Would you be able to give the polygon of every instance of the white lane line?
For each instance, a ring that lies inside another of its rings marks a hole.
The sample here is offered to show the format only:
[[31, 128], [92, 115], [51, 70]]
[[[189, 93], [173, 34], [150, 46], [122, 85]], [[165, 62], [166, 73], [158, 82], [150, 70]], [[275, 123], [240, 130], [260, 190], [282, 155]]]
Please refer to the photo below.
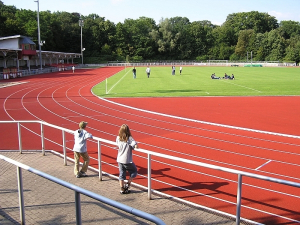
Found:
[[224, 82], [234, 85], [248, 89], [258, 92], [262, 92], [261, 91], [251, 88], [241, 85], [240, 85], [230, 82], [222, 80]]
[[223, 127], [228, 128], [239, 130], [248, 131], [257, 133], [266, 134], [277, 136], [287, 137], [291, 138], [300, 139], [300, 136], [273, 132], [261, 130], [254, 129], [241, 127], [228, 125], [211, 122], [204, 121], [200, 120], [192, 119], [184, 117], [176, 116], [163, 113], [156, 112], [154, 111], [146, 110], [130, 106], [115, 102], [111, 100], [106, 99], [98, 96], [93, 93], [93, 95], [100, 99], [109, 103], [117, 105], [123, 107], [135, 110], [142, 112], [148, 113], [165, 117], [186, 121], [204, 124], [215, 126]]
[[271, 160], [269, 160], [269, 161], [256, 168], [255, 170], [258, 170], [264, 166], [270, 163], [271, 162], [273, 161]]
[[129, 69], [127, 73], [124, 73], [126, 74], [122, 76], [118, 82], [117, 80], [117, 84], [116, 82], [108, 91], [107, 94], [109, 94], [112, 89], [123, 79], [124, 79], [124, 77], [128, 74], [130, 70]]

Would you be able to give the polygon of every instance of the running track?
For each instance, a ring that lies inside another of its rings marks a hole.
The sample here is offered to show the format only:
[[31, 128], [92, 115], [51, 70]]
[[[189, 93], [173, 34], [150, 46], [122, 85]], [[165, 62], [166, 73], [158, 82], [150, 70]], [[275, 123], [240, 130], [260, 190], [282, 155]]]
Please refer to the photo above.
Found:
[[[20, 78], [12, 81], [21, 81], [26, 83], [0, 89], [2, 109], [0, 111], [0, 120], [41, 120], [73, 130], [77, 129], [79, 120], [89, 121], [88, 130], [95, 136], [114, 141], [121, 124], [126, 123], [130, 126], [133, 135], [141, 148], [198, 161], [296, 182], [300, 182], [300, 138], [291, 138], [210, 125], [198, 121], [202, 121], [252, 129], [300, 136], [300, 97], [215, 97], [173, 98], [119, 98], [104, 100], [96, 97], [90, 92], [93, 86], [122, 69], [120, 68], [102, 68], [93, 70], [77, 70], [73, 75], [71, 71]], [[151, 188], [189, 201], [235, 215], [236, 204], [237, 175], [187, 165], [153, 157], [152, 169], [153, 182]], [[244, 177], [243, 181], [241, 217], [267, 224], [300, 224], [300, 190], [294, 188]], [[23, 124], [26, 128], [22, 128], [23, 149], [40, 149], [40, 139], [34, 141], [40, 132], [40, 127], [34, 124]], [[17, 130], [15, 125], [1, 125], [1, 149], [18, 149], [18, 142], [15, 136]], [[110, 146], [102, 146], [103, 170], [117, 176], [116, 149]], [[45, 136], [50, 140], [45, 142], [46, 148], [62, 152], [62, 133], [48, 127], [45, 131]], [[134, 160], [138, 168], [139, 176], [135, 179], [136, 183], [146, 186], [147, 164], [146, 155], [135, 153]], [[97, 145], [89, 141], [88, 150], [92, 157], [96, 159]], [[73, 149], [73, 136], [67, 134], [67, 149]], [[91, 160], [91, 166], [97, 166], [96, 160]], [[150, 113], [145, 110], [161, 113], [164, 115]], [[72, 152], [68, 150], [68, 156], [73, 157]], [[74, 171], [70, 168], [70, 177]]]

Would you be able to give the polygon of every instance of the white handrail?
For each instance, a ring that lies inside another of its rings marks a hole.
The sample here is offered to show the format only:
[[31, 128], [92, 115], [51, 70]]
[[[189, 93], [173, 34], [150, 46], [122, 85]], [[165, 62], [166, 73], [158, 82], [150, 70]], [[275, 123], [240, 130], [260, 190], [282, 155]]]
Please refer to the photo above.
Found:
[[[151, 151], [144, 149], [139, 148], [134, 150], [148, 155], [148, 199], [151, 200], [151, 155], [155, 156], [189, 164], [203, 167], [230, 173], [238, 175], [237, 199], [236, 222], [238, 225], [240, 222], [240, 214], [242, 191], [242, 176], [245, 176], [253, 178], [267, 181], [286, 185], [295, 187], [300, 188], [300, 183], [275, 178], [256, 174], [228, 168], [214, 165], [205, 163], [198, 162], [193, 160], [186, 159], [164, 154]], [[102, 173], [101, 160], [100, 162], [101, 156], [101, 144], [99, 143], [104, 143], [116, 146], [116, 142], [111, 141], [97, 137], [93, 137], [93, 139], [98, 141], [98, 146], [99, 172], [99, 176], [100, 182], [102, 179]], [[38, 123], [54, 128], [62, 130], [64, 132], [72, 133], [75, 131], [61, 127], [42, 121], [0, 121], [0, 123]], [[66, 165], [66, 151], [64, 151], [64, 155], [65, 163]], [[20, 152], [21, 150], [22, 143], [20, 141]], [[18, 138], [21, 140], [21, 137]]]
[[20, 205], [20, 212], [21, 224], [25, 224], [25, 211], [23, 193], [22, 177], [22, 173], [20, 169], [21, 168], [38, 175], [44, 178], [61, 185], [74, 191], [75, 191], [75, 196], [76, 218], [76, 224], [82, 224], [81, 218], [80, 195], [78, 194], [83, 194], [89, 197], [102, 202], [116, 208], [144, 219], [150, 221], [154, 222], [156, 224], [165, 225], [165, 223], [159, 218], [153, 215], [137, 209], [131, 207], [116, 201], [110, 199], [92, 192], [75, 185], [67, 182], [35, 169], [26, 165], [4, 156], [0, 154], [0, 159], [4, 160], [8, 162], [17, 166], [18, 170], [18, 175], [19, 187]]

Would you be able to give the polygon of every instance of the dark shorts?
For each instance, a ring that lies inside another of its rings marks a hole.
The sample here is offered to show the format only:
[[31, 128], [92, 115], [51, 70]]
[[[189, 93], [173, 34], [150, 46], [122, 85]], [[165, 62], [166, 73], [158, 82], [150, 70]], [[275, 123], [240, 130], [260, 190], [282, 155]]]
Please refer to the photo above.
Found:
[[131, 178], [135, 178], [137, 175], [137, 170], [136, 166], [133, 162], [131, 163], [126, 164], [118, 163], [119, 167], [119, 180], [126, 180], [126, 171], [128, 171], [130, 175]]

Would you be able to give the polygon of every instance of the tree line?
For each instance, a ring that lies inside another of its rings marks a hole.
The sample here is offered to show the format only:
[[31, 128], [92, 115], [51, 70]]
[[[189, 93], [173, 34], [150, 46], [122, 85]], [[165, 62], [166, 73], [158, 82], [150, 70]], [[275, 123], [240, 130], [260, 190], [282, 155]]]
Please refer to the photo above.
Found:
[[[83, 45], [85, 49], [84, 56], [85, 63], [90, 63], [93, 59], [98, 62], [120, 60], [118, 61], [165, 60], [221, 60], [244, 61], [250, 58], [250, 52], [254, 61], [295, 61], [299, 64], [300, 58], [300, 23], [296, 21], [282, 21], [278, 23], [277, 19], [269, 14], [256, 11], [229, 14], [221, 26], [213, 24], [207, 20], [190, 22], [188, 18], [184, 17], [162, 18], [158, 24], [152, 18], [144, 17], [137, 19], [125, 19], [123, 23], [120, 22], [116, 24], [96, 14], [84, 16], [77, 13], [41, 11], [39, 15], [40, 21], [41, 40], [47, 43], [41, 47], [45, 51], [52, 51], [80, 53], [81, 45], [81, 28], [79, 24], [79, 19], [83, 20], [82, 34]], [[32, 37], [34, 42], [38, 44], [37, 25], [37, 11], [18, 9], [14, 6], [9, 6], [0, 1], [0, 36], [22, 35]]]

